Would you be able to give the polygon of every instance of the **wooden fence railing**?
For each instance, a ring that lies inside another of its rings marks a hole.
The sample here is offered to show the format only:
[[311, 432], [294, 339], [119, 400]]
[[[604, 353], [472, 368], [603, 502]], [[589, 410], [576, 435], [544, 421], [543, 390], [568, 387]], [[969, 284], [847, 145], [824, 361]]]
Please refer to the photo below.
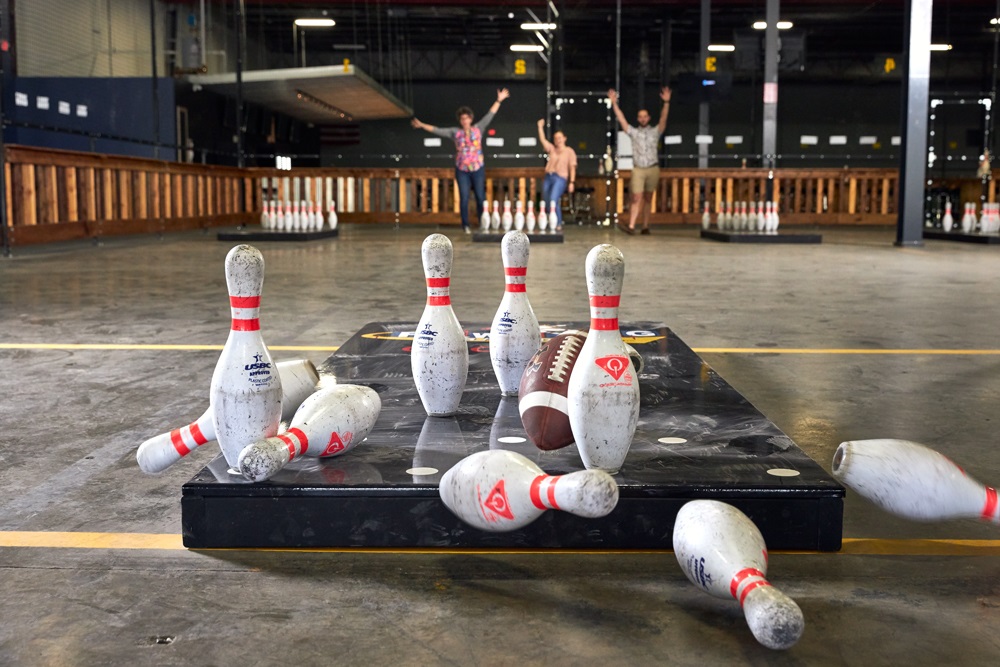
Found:
[[[9, 243], [14, 245], [130, 233], [146, 233], [258, 222], [264, 201], [315, 201], [325, 213], [331, 200], [336, 202], [339, 220], [346, 222], [459, 224], [459, 194], [450, 168], [312, 168], [287, 171], [259, 168], [240, 169], [15, 146], [7, 146], [5, 170]], [[894, 224], [898, 208], [898, 171], [890, 169], [774, 169], [771, 185], [784, 224]], [[703, 203], [707, 201], [714, 215], [722, 202], [766, 200], [769, 172], [761, 169], [662, 169], [650, 220], [655, 224], [700, 224]], [[590, 192], [577, 195], [577, 203], [586, 204], [586, 218], [601, 219], [627, 213], [630, 171], [622, 171], [615, 178], [578, 176], [576, 186]], [[488, 200], [540, 201], [544, 175], [542, 167], [487, 169], [486, 194]], [[995, 179], [989, 183], [989, 201], [996, 201]], [[962, 191], [980, 186], [969, 179]]]

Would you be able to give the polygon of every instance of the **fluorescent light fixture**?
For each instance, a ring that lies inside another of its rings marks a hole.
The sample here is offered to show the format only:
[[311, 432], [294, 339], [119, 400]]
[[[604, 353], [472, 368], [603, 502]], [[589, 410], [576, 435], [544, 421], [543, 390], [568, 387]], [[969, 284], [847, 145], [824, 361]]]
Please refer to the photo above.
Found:
[[520, 27], [524, 30], [555, 30], [557, 26], [553, 23], [532, 23], [522, 23]]
[[[776, 25], [779, 30], [785, 30], [793, 28], [793, 23], [790, 21], [778, 21]], [[765, 30], [767, 26], [766, 21], [757, 21], [752, 24], [752, 28], [758, 30]]]
[[335, 23], [334, 19], [314, 18], [298, 18], [300, 19], [295, 19], [294, 24], [300, 27], [333, 27]]
[[527, 44], [513, 44], [510, 46], [510, 50], [516, 52], [540, 52], [544, 49], [541, 45]]
[[950, 44], [929, 44], [929, 51], [949, 51], [954, 47]]
[[731, 44], [711, 44], [707, 46], [708, 51], [723, 52], [731, 52], [735, 51], [735, 46]]
[[991, 19], [990, 22], [991, 25], [1000, 25], [1000, 17], [996, 17]]

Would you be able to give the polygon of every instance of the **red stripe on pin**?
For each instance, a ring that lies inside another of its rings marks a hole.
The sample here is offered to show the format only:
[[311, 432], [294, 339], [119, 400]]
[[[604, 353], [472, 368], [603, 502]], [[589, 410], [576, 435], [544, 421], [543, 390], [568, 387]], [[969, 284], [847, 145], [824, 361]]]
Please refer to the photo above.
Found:
[[251, 319], [234, 319], [232, 321], [231, 329], [235, 331], [258, 331], [260, 328], [259, 319], [255, 318]]
[[427, 278], [426, 281], [427, 286], [433, 288], [441, 288], [450, 286], [450, 278], [446, 277], [442, 278]]
[[505, 275], [510, 276], [526, 276], [527, 268], [525, 267], [505, 267]]
[[557, 476], [552, 477], [547, 490], [547, 495], [549, 506], [556, 510], [560, 509], [556, 501], [555, 494], [555, 487], [560, 478]]
[[737, 598], [738, 588], [743, 581], [749, 577], [754, 576], [764, 577], [763, 573], [755, 568], [746, 568], [736, 573], [731, 581], [730, 590], [732, 597]]
[[451, 304], [450, 296], [428, 296], [427, 301], [427, 305], [434, 306], [447, 306]]
[[298, 428], [291, 428], [286, 432], [297, 438], [299, 445], [299, 451], [298, 455], [303, 455], [306, 451], [308, 447], [308, 438], [304, 432]]
[[612, 307], [619, 307], [620, 303], [620, 295], [603, 296], [597, 295], [592, 295], [590, 298], [590, 305], [593, 307], [607, 308]]
[[986, 487], [986, 502], [985, 502], [982, 514], [982, 518], [988, 520], [993, 520], [997, 512], [998, 504], [998, 494], [995, 488], [990, 487]]
[[540, 485], [548, 476], [543, 474], [536, 477], [531, 483], [529, 491], [529, 494], [531, 501], [536, 508], [543, 510], [549, 509], [541, 500], [540, 489]]
[[507, 283], [505, 292], [514, 292], [521, 293], [526, 292], [526, 285], [523, 283]]
[[260, 295], [257, 296], [230, 296], [231, 307], [236, 308], [260, 308]]
[[182, 457], [188, 454], [191, 450], [184, 442], [181, 433], [181, 429], [175, 429], [170, 432], [170, 436], [171, 442], [175, 449]]
[[286, 434], [280, 434], [276, 436], [279, 440], [285, 443], [288, 449], [289, 453], [289, 462], [295, 458], [297, 449], [296, 445]]
[[618, 318], [591, 318], [591, 329], [604, 331], [605, 330], [619, 330], [619, 325]]
[[190, 430], [195, 442], [200, 446], [208, 442], [208, 439], [204, 436], [197, 423], [190, 424]]
[[741, 608], [744, 604], [745, 599], [750, 591], [758, 587], [763, 586], [770, 586], [771, 584], [765, 579], [762, 579], [749, 583], [743, 590], [740, 596], [739, 601]]

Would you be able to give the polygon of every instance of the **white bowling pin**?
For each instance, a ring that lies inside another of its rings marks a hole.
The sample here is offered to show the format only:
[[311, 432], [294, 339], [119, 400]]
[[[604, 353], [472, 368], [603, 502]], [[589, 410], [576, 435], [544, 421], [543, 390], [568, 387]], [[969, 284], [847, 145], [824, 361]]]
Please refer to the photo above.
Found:
[[491, 216], [490, 211], [488, 205], [484, 205], [482, 214], [480, 220], [480, 231], [484, 233], [488, 231], [490, 227], [491, 223]]
[[269, 216], [268, 211], [268, 203], [266, 200], [262, 200], [262, 210], [259, 221], [262, 228], [267, 229], [268, 227]]
[[282, 383], [260, 332], [259, 316], [260, 300], [264, 276], [264, 261], [260, 251], [248, 245], [238, 245], [229, 252], [226, 259], [226, 276], [232, 314], [231, 330], [212, 376], [210, 395], [216, 438], [229, 465], [236, 466], [239, 454], [245, 446], [259, 439], [276, 435], [281, 415]]
[[777, 233], [778, 228], [780, 223], [779, 209], [778, 202], [772, 202], [771, 211], [771, 233]]
[[725, 229], [730, 230], [734, 230], [735, 228], [733, 221], [733, 206], [732, 202], [727, 201], [725, 203], [723, 216]]
[[618, 311], [625, 270], [625, 261], [620, 250], [608, 243], [592, 248], [586, 259], [586, 277], [590, 300], [591, 322], [590, 330], [571, 373], [567, 390], [568, 414], [573, 435], [585, 467], [599, 469], [614, 474], [618, 472], [627, 455], [637, 425], [639, 409], [639, 382], [619, 331]]
[[703, 208], [703, 212], [701, 220], [701, 225], [703, 230], [709, 230], [711, 223], [711, 216], [709, 210], [709, 202], [705, 200]]
[[513, 230], [504, 235], [501, 243], [502, 257], [505, 276], [505, 292], [491, 325], [489, 343], [490, 357], [502, 396], [516, 396], [522, 374], [530, 359], [538, 350], [541, 344], [540, 328], [526, 293], [526, 277], [530, 246], [530, 241], [525, 233]]
[[723, 231], [725, 228], [725, 216], [724, 214], [725, 202], [720, 202], [717, 212], [716, 219], [716, 226], [719, 231]]
[[958, 466], [939, 452], [914, 442], [894, 439], [874, 439], [868, 440], [848, 441], [840, 444], [834, 456], [832, 468], [834, 475], [853, 490], [888, 512], [916, 521], [931, 521], [958, 518], [978, 518], [1000, 524], [1000, 506], [996, 489], [985, 486], [970, 477]]
[[748, 228], [749, 218], [747, 211], [747, 201], [740, 201], [740, 229], [745, 230]]
[[284, 209], [283, 202], [278, 201], [277, 206], [277, 212], [275, 216], [274, 223], [273, 221], [271, 229], [282, 230], [284, 227]]
[[291, 220], [291, 231], [301, 231], [301, 215], [299, 211], [299, 202], [294, 200], [293, 204]]
[[336, 209], [336, 204], [334, 200], [331, 200], [329, 204], [329, 210], [327, 219], [327, 223], [332, 230], [337, 229], [338, 221]]
[[527, 204], [527, 212], [525, 220], [525, 224], [528, 234], [534, 232], [537, 222], [534, 210], [534, 200], [529, 200]]
[[757, 231], [761, 232], [765, 231], [767, 225], [767, 221], [766, 210], [765, 205], [763, 201], [757, 201], [758, 208]]
[[251, 444], [242, 451], [239, 458], [239, 469], [246, 479], [256, 482], [268, 480], [298, 456], [331, 457], [345, 453], [363, 441], [374, 427], [381, 410], [381, 402], [377, 393], [369, 387], [357, 385], [335, 385], [317, 391], [305, 400], [296, 412], [286, 432]]
[[505, 233], [513, 227], [513, 216], [511, 210], [511, 201], [505, 198], [503, 212], [501, 219], [502, 227]]
[[616, 507], [619, 495], [617, 483], [610, 475], [598, 470], [579, 471], [561, 476], [550, 476], [526, 457], [510, 451], [498, 449], [478, 452], [460, 461], [442, 476], [439, 488], [442, 501], [454, 514], [467, 523], [483, 531], [498, 532], [516, 530], [531, 523], [549, 509], [562, 510], [581, 517], [596, 518], [608, 515]]
[[450, 240], [442, 234], [431, 234], [422, 244], [422, 258], [428, 293], [427, 302], [416, 331], [411, 349], [411, 367], [418, 394], [428, 416], [447, 416], [457, 412], [468, 376], [469, 356], [468, 347], [463, 330], [452, 309], [450, 295], [450, 277], [453, 260], [453, 249]]
[[750, 211], [748, 215], [747, 224], [747, 229], [750, 231], [756, 231], [758, 222], [757, 206], [755, 201], [750, 201]]
[[517, 231], [522, 231], [525, 225], [526, 219], [523, 210], [523, 204], [519, 199], [516, 203], [516, 210], [513, 221], [514, 227]]
[[538, 228], [540, 232], [544, 233], [547, 229], [548, 225], [548, 217], [546, 213], [546, 204], [543, 200], [539, 204], [538, 224]]
[[499, 208], [499, 201], [494, 200], [493, 205], [493, 210], [491, 218], [491, 229], [495, 231], [499, 229], [501, 224], [501, 216]]
[[293, 222], [292, 205], [287, 199], [285, 202], [285, 212], [283, 229], [286, 231], [293, 231]]
[[[139, 446], [136, 456], [140, 469], [146, 473], [159, 473], [202, 445], [215, 440], [215, 430], [212, 418], [212, 410], [210, 406], [195, 422], [148, 439]], [[289, 420], [304, 400], [314, 392], [319, 379], [315, 366], [307, 359], [279, 361], [276, 365], [282, 386], [282, 420]]]
[[754, 638], [770, 649], [788, 649], [798, 641], [804, 629], [804, 620], [801, 610], [793, 600], [772, 586], [766, 578], [768, 557], [766, 545], [758, 529], [746, 515], [728, 504], [713, 500], [693, 500], [682, 507], [676, 517], [673, 535], [673, 547], [677, 560], [688, 579], [695, 585], [715, 597], [738, 599]]
[[967, 231], [969, 223], [969, 203], [967, 202], [963, 204], [963, 214], [960, 220], [959, 227], [963, 232]]
[[551, 200], [549, 207], [549, 225], [551, 232], [556, 233], [560, 220], [559, 216], [560, 214], [560, 209], [558, 208], [558, 204], [556, 200]]
[[954, 220], [952, 214], [952, 209], [950, 199], [945, 202], [945, 212], [942, 218], [942, 227], [945, 232], [950, 232], [954, 224]]

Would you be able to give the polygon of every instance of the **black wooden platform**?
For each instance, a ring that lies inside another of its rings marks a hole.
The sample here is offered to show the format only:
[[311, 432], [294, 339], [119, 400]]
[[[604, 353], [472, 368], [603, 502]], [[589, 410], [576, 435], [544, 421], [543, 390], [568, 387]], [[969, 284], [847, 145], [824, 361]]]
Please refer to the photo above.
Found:
[[[844, 489], [663, 324], [627, 324], [622, 334], [644, 356], [639, 424], [628, 456], [619, 475], [620, 503], [608, 517], [590, 520], [551, 510], [522, 530], [508, 533], [486, 533], [465, 525], [442, 505], [436, 488], [442, 474], [463, 457], [480, 450], [501, 447], [523, 453], [552, 475], [583, 469], [575, 446], [543, 453], [526, 440], [514, 399], [501, 400], [489, 358], [485, 322], [469, 327], [470, 374], [458, 417], [426, 418], [411, 378], [409, 352], [414, 323], [368, 323], [321, 366], [320, 374], [376, 388], [384, 406], [375, 428], [366, 441], [341, 458], [297, 460], [267, 483], [251, 484], [229, 473], [221, 454], [182, 488], [183, 543], [190, 548], [233, 547], [423, 547], [623, 549], [671, 549], [673, 521], [680, 507], [691, 498], [720, 498], [742, 509], [758, 524], [770, 549], [836, 550], [840, 548]], [[585, 323], [543, 325], [547, 335]]]
[[[562, 231], [554, 233], [548, 232], [543, 233], [535, 231], [531, 233], [523, 230], [531, 243], [564, 243], [564, 235]], [[485, 232], [473, 231], [472, 238], [472, 242], [497, 243], [501, 242], [506, 232], [502, 231], [492, 232]]]
[[983, 244], [1000, 244], [1000, 234], [964, 233], [959, 229], [958, 231], [946, 232], [940, 229], [925, 229], [922, 236], [927, 239]]
[[336, 238], [339, 234], [339, 229], [325, 229], [317, 231], [288, 231], [268, 230], [257, 227], [235, 231], [223, 232], [218, 232], [216, 240], [223, 241], [250, 242], [265, 242], [270, 241], [279, 242], [312, 241], [330, 238]]
[[722, 242], [737, 243], [789, 244], [822, 244], [822, 235], [814, 233], [798, 233], [780, 230], [776, 233], [771, 234], [749, 231], [732, 231], [706, 230], [702, 229], [700, 233], [701, 238]]

